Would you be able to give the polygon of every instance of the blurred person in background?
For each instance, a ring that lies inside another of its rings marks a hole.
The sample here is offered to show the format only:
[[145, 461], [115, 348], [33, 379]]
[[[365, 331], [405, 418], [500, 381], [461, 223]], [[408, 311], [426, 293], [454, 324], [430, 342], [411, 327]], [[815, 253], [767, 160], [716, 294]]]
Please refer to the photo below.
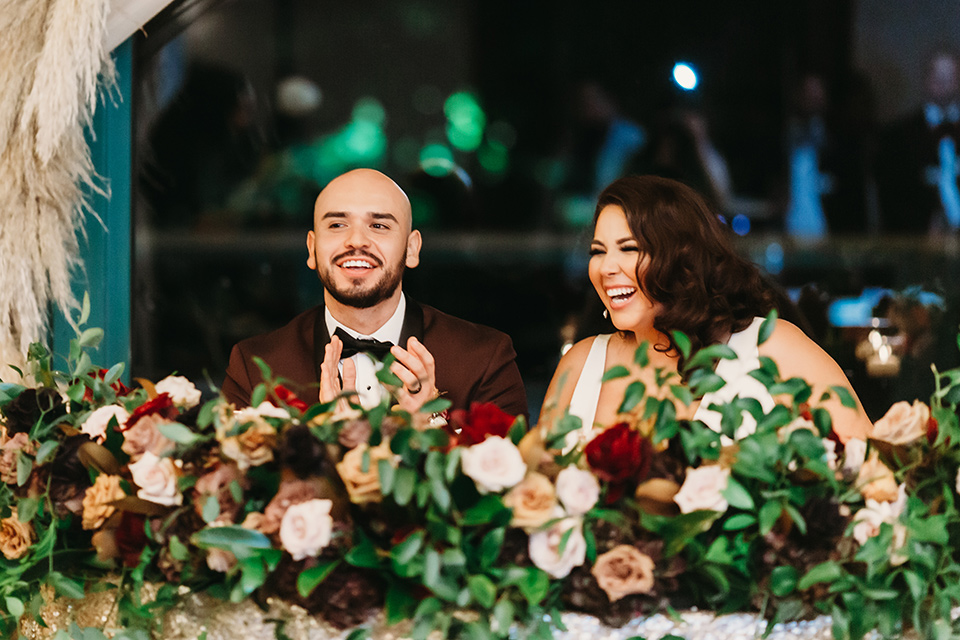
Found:
[[958, 58], [954, 52], [942, 49], [933, 52], [926, 63], [923, 102], [918, 109], [892, 124], [885, 133], [877, 166], [877, 178], [881, 201], [883, 230], [890, 233], [936, 234], [946, 230], [955, 231], [960, 227], [960, 191], [957, 179], [958, 168], [957, 147], [960, 136], [960, 82], [958, 78]]

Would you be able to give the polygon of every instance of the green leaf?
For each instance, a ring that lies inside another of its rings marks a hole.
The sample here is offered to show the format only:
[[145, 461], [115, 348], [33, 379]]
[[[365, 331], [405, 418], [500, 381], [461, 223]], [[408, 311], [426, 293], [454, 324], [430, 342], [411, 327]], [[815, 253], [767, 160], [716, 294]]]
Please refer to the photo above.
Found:
[[629, 369], [622, 365], [618, 365], [611, 368], [604, 373], [601, 379], [602, 383], [607, 381], [626, 377], [630, 375]]
[[380, 567], [380, 559], [373, 544], [368, 540], [364, 540], [362, 543], [355, 546], [348, 551], [344, 557], [345, 561], [355, 567], [376, 569]]
[[690, 357], [691, 342], [688, 336], [681, 331], [677, 330], [673, 330], [671, 333], [673, 340], [683, 359], [685, 360]]
[[790, 566], [778, 566], [773, 569], [770, 576], [771, 592], [778, 597], [783, 597], [788, 595], [793, 592], [796, 587], [798, 581], [798, 577], [796, 569]]
[[260, 383], [255, 386], [251, 395], [250, 406], [253, 407], [257, 407], [265, 401], [267, 394], [267, 389], [265, 383]]
[[167, 423], [158, 424], [157, 428], [160, 433], [168, 439], [181, 445], [189, 446], [204, 438], [195, 433], [189, 428], [179, 423], [173, 422], [165, 422]]
[[92, 367], [92, 363], [89, 354], [84, 351], [80, 355], [73, 373], [73, 377], [79, 377], [89, 371]]
[[461, 522], [462, 526], [473, 526], [486, 524], [492, 521], [497, 514], [507, 510], [499, 496], [493, 495], [485, 495], [474, 506], [466, 510], [463, 514]]
[[762, 505], [759, 512], [759, 530], [761, 535], [765, 535], [771, 531], [779, 518], [783, 510], [782, 502], [775, 500], [771, 500]]
[[847, 408], [854, 409], [858, 408], [856, 400], [848, 388], [840, 385], [835, 385], [828, 388], [837, 395], [842, 405]]
[[86, 385], [82, 382], [77, 382], [69, 387], [66, 393], [69, 399], [76, 403], [80, 403], [82, 401], [86, 391]]
[[58, 594], [68, 598], [79, 599], [83, 598], [85, 594], [84, 587], [82, 583], [67, 577], [58, 571], [52, 571], [47, 576], [48, 583], [55, 588]]
[[104, 335], [103, 329], [99, 328], [88, 328], [82, 332], [79, 338], [79, 345], [82, 347], [95, 347], [99, 345]]
[[364, 627], [359, 627], [350, 632], [347, 636], [345, 640], [368, 640], [370, 631]]
[[180, 539], [176, 534], [169, 537], [169, 547], [171, 555], [176, 561], [187, 561], [190, 557], [190, 553], [188, 548]]
[[493, 566], [499, 556], [505, 537], [505, 528], [500, 527], [490, 531], [484, 535], [480, 545], [480, 558], [481, 566], [487, 567]]
[[20, 599], [10, 596], [6, 596], [5, 599], [6, 610], [13, 618], [18, 619], [24, 614], [24, 604]]
[[122, 361], [111, 366], [103, 378], [104, 383], [109, 386], [110, 386], [119, 380], [125, 369], [125, 365]]
[[417, 601], [410, 589], [400, 584], [391, 584], [386, 593], [385, 598], [386, 619], [387, 625], [392, 625], [404, 620], [409, 619], [414, 612]]
[[691, 390], [686, 385], [671, 385], [670, 388], [675, 398], [684, 404], [684, 406], [690, 406], [694, 399]]
[[735, 351], [727, 345], [723, 344], [714, 344], [701, 349], [685, 362], [683, 368], [684, 371], [691, 371], [697, 368], [708, 367], [712, 368], [713, 361], [722, 359], [729, 360], [733, 360], [738, 357]]
[[203, 548], [214, 547], [229, 550], [236, 548], [261, 549], [272, 549], [272, 544], [269, 538], [262, 533], [236, 525], [230, 525], [219, 527], [209, 527], [202, 529], [191, 536], [191, 540], [194, 545]]
[[391, 494], [393, 489], [394, 483], [396, 476], [396, 470], [390, 462], [390, 461], [382, 459], [378, 461], [378, 471], [381, 487], [381, 491], [382, 495], [387, 496]]
[[407, 467], [401, 467], [396, 470], [393, 491], [393, 496], [396, 503], [401, 506], [409, 504], [416, 488], [417, 474], [415, 470]]
[[649, 354], [650, 342], [646, 340], [639, 345], [634, 354], [634, 363], [643, 369], [649, 365]]
[[17, 461], [17, 482], [18, 486], [24, 486], [28, 480], [33, 469], [33, 460], [21, 451], [18, 452]]
[[314, 590], [320, 584], [325, 580], [340, 563], [341, 561], [339, 559], [326, 562], [322, 562], [316, 566], [312, 567], [301, 572], [297, 579], [297, 590], [302, 597], [307, 598]]
[[17, 503], [18, 520], [23, 523], [28, 523], [32, 521], [38, 511], [39, 505], [39, 498], [21, 498]]
[[41, 465], [51, 460], [59, 445], [58, 441], [54, 440], [50, 440], [43, 442], [38, 449], [36, 456], [36, 462]]
[[394, 562], [400, 565], [406, 565], [419, 553], [424, 541], [425, 535], [425, 531], [419, 530], [407, 536], [404, 540], [393, 547], [390, 552], [391, 557]]
[[815, 584], [822, 583], [831, 583], [836, 581], [844, 576], [844, 571], [837, 562], [829, 561], [817, 565], [810, 569], [797, 584], [797, 588], [802, 592]]
[[538, 605], [546, 596], [550, 587], [550, 576], [545, 572], [536, 568], [528, 568], [524, 569], [525, 576], [517, 582], [517, 586], [523, 596], [531, 606]]
[[475, 601], [483, 607], [487, 609], [493, 607], [496, 599], [497, 590], [492, 581], [486, 575], [472, 575], [467, 578], [468, 588]]
[[731, 476], [728, 479], [727, 486], [721, 493], [727, 501], [729, 505], [741, 509], [751, 511], [755, 510], [755, 503], [753, 498], [738, 480]]
[[772, 309], [767, 315], [760, 327], [758, 333], [758, 346], [764, 344], [770, 337], [775, 330], [778, 314], [776, 309]]
[[460, 467], [460, 464], [462, 449], [458, 447], [454, 449], [447, 455], [444, 472], [444, 477], [447, 483], [452, 483], [457, 476], [457, 473]]
[[726, 531], [738, 531], [752, 526], [757, 522], [756, 517], [750, 514], [742, 514], [736, 514], [725, 520], [722, 527]]
[[420, 413], [427, 413], [431, 414], [436, 413], [441, 413], [452, 406], [452, 401], [442, 397], [438, 397], [423, 404], [420, 409]]
[[633, 380], [627, 387], [624, 394], [624, 398], [618, 409], [618, 413], [627, 413], [633, 410], [644, 398], [646, 389], [645, 384], [639, 380]]
[[207, 495], [204, 500], [202, 511], [202, 518], [207, 524], [214, 522], [220, 515], [220, 503], [218, 497], [213, 495]]

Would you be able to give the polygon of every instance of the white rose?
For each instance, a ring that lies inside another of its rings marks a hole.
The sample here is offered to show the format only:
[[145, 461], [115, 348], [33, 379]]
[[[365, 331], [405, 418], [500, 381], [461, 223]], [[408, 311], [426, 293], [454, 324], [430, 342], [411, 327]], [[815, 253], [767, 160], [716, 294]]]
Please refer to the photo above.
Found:
[[699, 510], [710, 510], [720, 512], [725, 512], [729, 506], [721, 492], [726, 489], [730, 474], [730, 470], [716, 465], [705, 465], [695, 469], [688, 468], [684, 482], [680, 490], [673, 498], [684, 514]]
[[896, 445], [904, 445], [912, 443], [926, 435], [930, 412], [929, 406], [915, 399], [912, 405], [902, 400], [892, 405], [885, 415], [874, 424], [869, 437]]
[[491, 436], [482, 442], [471, 446], [462, 452], [462, 471], [473, 480], [481, 493], [496, 493], [512, 487], [519, 483], [525, 476], [527, 467], [518, 448], [510, 440], [497, 436]]
[[870, 538], [878, 534], [881, 524], [888, 523], [895, 526], [895, 534], [897, 534], [896, 526], [905, 508], [906, 502], [906, 485], [900, 485], [898, 489], [899, 498], [895, 501], [889, 502], [882, 502], [870, 499], [865, 501], [865, 507], [859, 510], [853, 517], [854, 526], [853, 536], [861, 546]]
[[[582, 533], [582, 524], [579, 518], [568, 518], [560, 520], [545, 530], [532, 533], [529, 538], [529, 555], [534, 565], [543, 570], [553, 577], [558, 579], [566, 577], [573, 568], [583, 564], [586, 556], [586, 542]], [[559, 547], [565, 533], [572, 530], [565, 546], [561, 554]]]
[[252, 410], [258, 415], [262, 417], [277, 418], [287, 420], [291, 417], [288, 411], [283, 408], [274, 406], [273, 404], [267, 401], [263, 401], [258, 407]]
[[168, 376], [155, 385], [155, 389], [158, 394], [167, 393], [175, 405], [181, 409], [189, 409], [198, 405], [201, 398], [201, 393], [191, 381], [182, 376]]
[[177, 471], [171, 459], [167, 457], [161, 459], [154, 453], [146, 451], [138, 461], [128, 465], [134, 482], [139, 488], [137, 496], [143, 500], [167, 506], [181, 505], [183, 497], [177, 486]]
[[116, 422], [118, 426], [124, 425], [129, 417], [128, 412], [122, 407], [115, 405], [108, 405], [99, 408], [92, 412], [85, 422], [80, 426], [80, 431], [85, 434], [98, 443], [101, 444], [105, 441], [109, 422], [112, 418], [116, 418]]
[[844, 460], [842, 469], [845, 474], [854, 476], [858, 475], [861, 468], [866, 458], [867, 444], [865, 440], [853, 438], [844, 443]]
[[599, 497], [600, 491], [599, 481], [592, 473], [574, 466], [568, 466], [559, 473], [556, 480], [556, 488], [557, 496], [568, 514], [574, 516], [583, 515], [595, 505]]
[[280, 526], [279, 535], [282, 546], [297, 561], [310, 557], [317, 556], [321, 550], [329, 544], [331, 540], [333, 521], [330, 513], [332, 506], [332, 501], [328, 499], [313, 499], [308, 501], [289, 506], [283, 516]]

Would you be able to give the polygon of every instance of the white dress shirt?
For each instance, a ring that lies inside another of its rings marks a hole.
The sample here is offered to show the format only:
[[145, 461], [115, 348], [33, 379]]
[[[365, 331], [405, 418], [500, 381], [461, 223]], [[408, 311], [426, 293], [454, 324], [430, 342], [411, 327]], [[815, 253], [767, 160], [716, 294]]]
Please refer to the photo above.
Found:
[[[366, 353], [359, 353], [351, 356], [356, 366], [356, 388], [361, 406], [366, 409], [370, 409], [380, 403], [387, 392], [378, 381], [376, 374], [381, 365], [373, 360]], [[399, 345], [406, 307], [405, 297], [401, 295], [399, 303], [393, 315], [378, 329], [370, 334], [363, 334], [337, 321], [332, 315], [328, 308], [325, 308], [325, 319], [328, 335], [332, 337], [338, 327], [353, 337], [359, 339], [373, 339]], [[343, 361], [338, 365], [342, 376]]]

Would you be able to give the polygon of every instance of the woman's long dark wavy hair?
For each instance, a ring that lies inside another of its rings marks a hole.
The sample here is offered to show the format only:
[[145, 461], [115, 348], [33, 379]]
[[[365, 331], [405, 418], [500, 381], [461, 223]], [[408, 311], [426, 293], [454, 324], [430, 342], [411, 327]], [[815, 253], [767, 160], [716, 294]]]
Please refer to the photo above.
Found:
[[624, 211], [628, 224], [641, 252], [649, 257], [649, 263], [643, 272], [638, 265], [637, 280], [644, 294], [663, 308], [654, 321], [654, 327], [668, 338], [669, 344], [653, 345], [658, 351], [679, 353], [671, 332], [679, 329], [691, 339], [691, 353], [702, 347], [723, 341], [732, 333], [745, 329], [756, 316], [765, 316], [775, 305], [775, 295], [764, 282], [757, 267], [738, 255], [729, 243], [726, 229], [701, 196], [691, 188], [675, 180], [653, 176], [628, 176], [613, 182], [601, 194], [595, 211], [594, 225], [602, 209], [614, 204]]

